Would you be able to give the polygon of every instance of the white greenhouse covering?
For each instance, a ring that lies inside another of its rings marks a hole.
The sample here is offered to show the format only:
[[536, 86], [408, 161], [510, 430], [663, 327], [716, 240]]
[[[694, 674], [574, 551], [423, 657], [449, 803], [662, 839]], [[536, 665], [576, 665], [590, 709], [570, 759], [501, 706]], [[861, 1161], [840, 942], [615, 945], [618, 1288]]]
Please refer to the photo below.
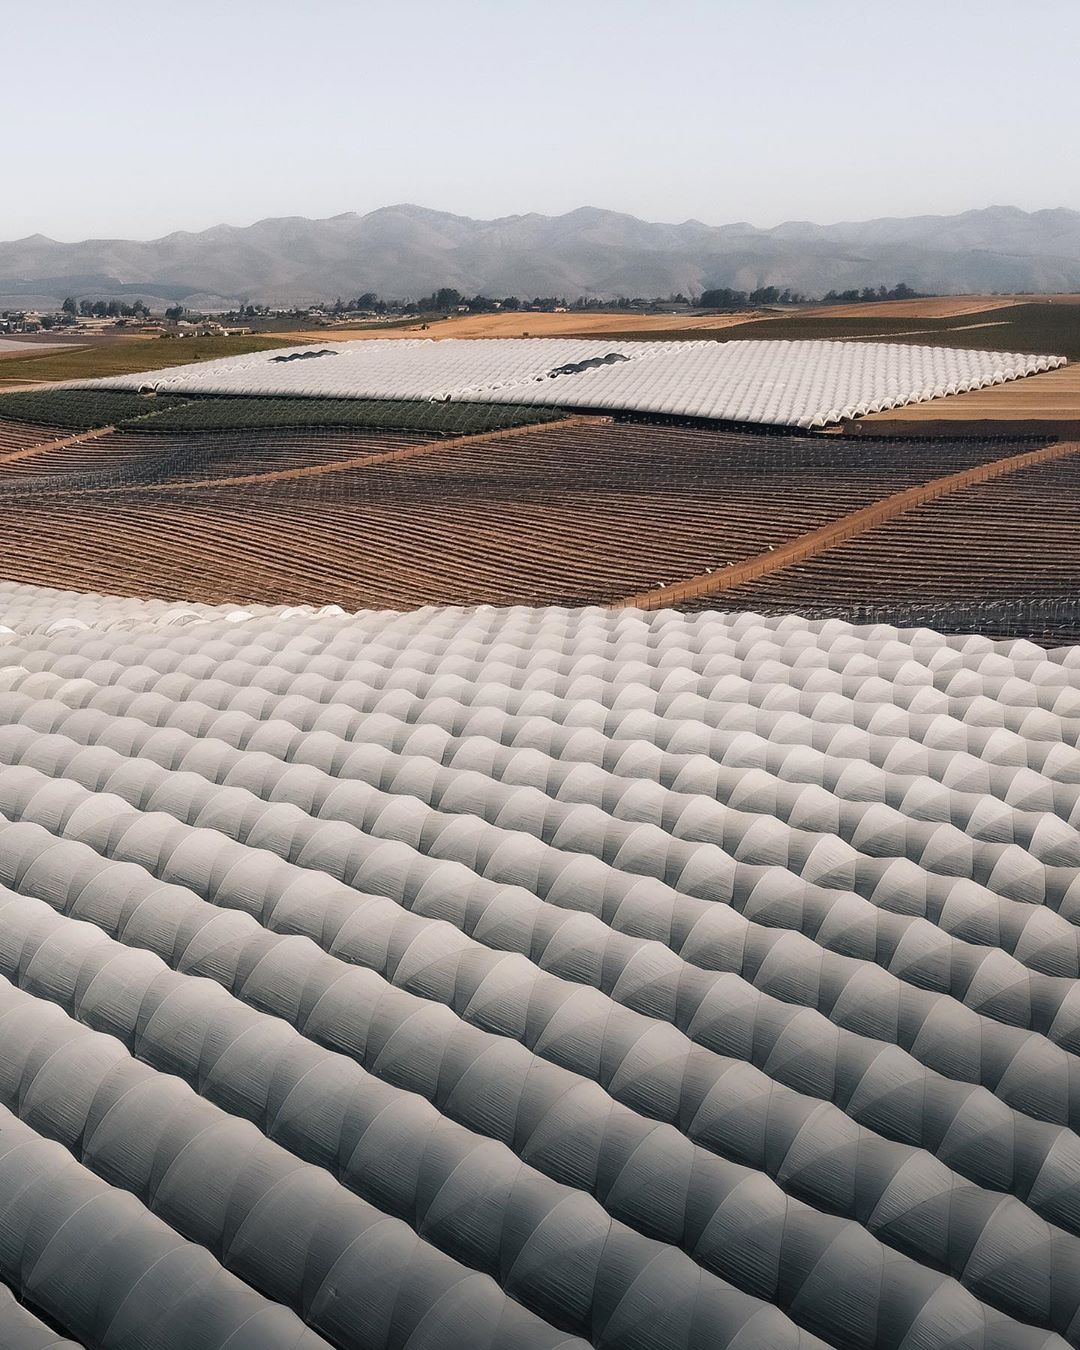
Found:
[[115, 1350], [586, 1350], [1066, 1350], [1080, 1335], [1080, 650], [789, 617], [592, 609], [428, 609], [407, 613], [168, 604], [2, 584], [0, 596], [0, 1345]]
[[735, 422], [817, 427], [865, 414], [999, 383], [1062, 366], [1066, 358], [900, 344], [833, 341], [611, 341], [595, 339], [374, 339], [265, 351], [154, 372], [81, 382], [76, 386], [198, 395], [286, 395], [296, 397], [416, 399], [527, 404], [609, 412], [658, 413]]

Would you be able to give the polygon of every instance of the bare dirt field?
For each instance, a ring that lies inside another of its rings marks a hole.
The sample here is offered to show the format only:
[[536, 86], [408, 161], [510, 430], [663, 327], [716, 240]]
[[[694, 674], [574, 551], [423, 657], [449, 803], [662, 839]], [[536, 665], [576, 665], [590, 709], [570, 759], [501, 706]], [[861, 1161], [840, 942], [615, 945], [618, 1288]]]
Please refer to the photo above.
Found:
[[608, 336], [622, 332], [632, 335], [641, 332], [657, 333], [709, 330], [736, 325], [761, 316], [755, 313], [697, 315], [553, 313], [516, 312], [478, 315], [464, 315], [423, 325], [353, 329], [346, 328], [305, 330], [286, 335], [296, 342], [390, 338], [457, 338], [586, 336], [592, 333]]
[[812, 317], [861, 318], [949, 318], [983, 313], [1025, 302], [1026, 297], [998, 296], [946, 296], [904, 300], [812, 306], [799, 310], [800, 314]]
[[734, 564], [908, 487], [1001, 455], [994, 444], [897, 438], [884, 457], [878, 444], [851, 438], [752, 435], [574, 419], [542, 426], [432, 440], [431, 435], [344, 428], [230, 433], [148, 433], [143, 427], [64, 435], [60, 428], [7, 429], [11, 448], [0, 467], [0, 568], [16, 579], [118, 593], [238, 601], [342, 603], [348, 607], [408, 608], [422, 604], [604, 603]]
[[[881, 319], [941, 319], [985, 315], [1014, 306], [1032, 303], [1034, 297], [971, 295], [800, 307], [726, 314], [550, 313], [519, 312], [461, 316], [429, 323], [425, 329], [420, 323], [389, 327], [314, 329], [288, 334], [298, 342], [397, 337], [455, 338], [590, 335], [685, 333], [703, 331], [707, 333], [760, 319], [794, 318]], [[1080, 303], [1080, 296], [1038, 296], [1039, 303]]]
[[1065, 367], [984, 389], [956, 395], [877, 414], [872, 414], [860, 419], [860, 424], [869, 427], [885, 422], [921, 423], [943, 421], [1018, 421], [1080, 422], [1080, 363], [1071, 363]]
[[0, 360], [7, 358], [24, 358], [83, 345], [82, 343], [60, 342], [32, 342], [26, 339], [16, 339], [0, 337]]
[[1050, 294], [1046, 295], [982, 296], [975, 295], [961, 296], [927, 297], [903, 301], [883, 301], [825, 306], [812, 306], [799, 311], [803, 316], [818, 317], [942, 318], [950, 318], [982, 314], [1015, 306], [1035, 303], [1074, 305], [1080, 304], [1080, 294]]

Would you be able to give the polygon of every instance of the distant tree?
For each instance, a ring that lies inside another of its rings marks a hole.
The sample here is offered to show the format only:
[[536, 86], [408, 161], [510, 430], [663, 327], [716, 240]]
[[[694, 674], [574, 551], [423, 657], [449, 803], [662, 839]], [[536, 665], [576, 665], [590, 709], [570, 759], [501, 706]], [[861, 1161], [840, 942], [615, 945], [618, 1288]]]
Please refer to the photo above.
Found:
[[87, 299], [83, 299], [79, 301], [79, 312], [82, 317], [91, 317], [93, 314], [93, 303]]
[[913, 289], [905, 283], [902, 282], [891, 288], [881, 285], [875, 287], [867, 286], [860, 289], [852, 288], [841, 291], [829, 290], [822, 299], [824, 303], [835, 304], [876, 302], [882, 300], [898, 300], [923, 298], [923, 294]]
[[95, 317], [103, 318], [107, 316], [108, 310], [108, 304], [102, 298], [93, 303], [93, 313]]
[[502, 310], [514, 312], [520, 310], [521, 306], [521, 302], [519, 298], [515, 296], [509, 296], [502, 299]]
[[74, 318], [78, 313], [78, 304], [74, 297], [68, 297], [64, 299], [61, 309], [64, 313]]
[[463, 302], [463, 298], [460, 292], [454, 288], [442, 287], [435, 294], [433, 307], [438, 310], [448, 310], [454, 308]]
[[43, 314], [40, 319], [41, 327], [46, 330], [52, 329], [58, 322], [55, 316], [48, 314]]
[[121, 306], [119, 302], [115, 300], [108, 301], [105, 314], [109, 317], [119, 317], [121, 314]]
[[184, 309], [182, 305], [178, 304], [165, 309], [165, 319], [172, 321], [178, 321], [183, 317]]
[[725, 287], [706, 289], [698, 300], [701, 307], [718, 309], [744, 306], [748, 301], [747, 292]]

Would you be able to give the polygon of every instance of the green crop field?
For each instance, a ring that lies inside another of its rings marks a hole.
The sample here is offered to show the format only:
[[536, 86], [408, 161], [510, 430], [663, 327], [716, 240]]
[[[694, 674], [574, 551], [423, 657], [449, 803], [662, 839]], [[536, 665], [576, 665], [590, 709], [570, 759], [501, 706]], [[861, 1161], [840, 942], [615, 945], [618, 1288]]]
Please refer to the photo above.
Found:
[[39, 390], [0, 393], [0, 419], [49, 425], [77, 430], [86, 430], [124, 423], [136, 419], [159, 414], [183, 400], [172, 397], [149, 397], [135, 393], [116, 391], [94, 390], [43, 389]]
[[74, 348], [52, 350], [43, 346], [33, 351], [37, 354], [0, 359], [0, 390], [6, 386], [64, 381], [136, 373], [293, 345], [288, 339], [264, 335], [245, 335], [233, 337], [196, 337], [177, 339], [130, 337]]
[[414, 431], [443, 436], [465, 435], [561, 419], [565, 414], [558, 409], [511, 405], [434, 402], [423, 400], [385, 400], [261, 397], [196, 398], [164, 411], [147, 422], [142, 429], [173, 433], [259, 429], [341, 428]]
[[375, 400], [265, 397], [249, 396], [181, 398], [102, 390], [45, 389], [0, 394], [0, 419], [53, 425], [79, 430], [110, 426], [173, 434], [258, 430], [346, 429], [384, 431], [413, 431], [427, 435], [458, 436], [558, 420], [565, 415], [561, 410], [545, 407], [472, 403], [435, 403], [423, 400]]

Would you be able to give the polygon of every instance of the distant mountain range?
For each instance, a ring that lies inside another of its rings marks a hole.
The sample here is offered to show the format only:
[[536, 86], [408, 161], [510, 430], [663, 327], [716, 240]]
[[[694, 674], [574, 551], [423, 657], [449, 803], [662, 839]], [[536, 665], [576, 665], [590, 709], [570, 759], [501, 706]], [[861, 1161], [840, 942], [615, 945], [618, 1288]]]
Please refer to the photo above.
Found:
[[889, 218], [824, 226], [798, 221], [763, 230], [746, 223], [711, 226], [692, 220], [677, 224], [656, 223], [588, 206], [557, 217], [530, 214], [483, 221], [406, 204], [319, 220], [296, 217], [267, 219], [246, 227], [218, 226], [198, 233], [178, 232], [153, 241], [101, 240], [61, 243], [40, 235], [0, 244], [0, 305], [56, 305], [65, 297], [142, 298], [150, 303], [226, 308], [237, 302], [294, 303], [374, 292], [389, 298], [415, 299], [445, 285], [467, 294], [590, 297], [697, 295], [709, 287], [787, 286], [817, 298], [832, 289], [903, 283], [931, 293], [1080, 291], [1080, 212], [1061, 208], [1028, 213], [1012, 207], [992, 207], [956, 215]]

